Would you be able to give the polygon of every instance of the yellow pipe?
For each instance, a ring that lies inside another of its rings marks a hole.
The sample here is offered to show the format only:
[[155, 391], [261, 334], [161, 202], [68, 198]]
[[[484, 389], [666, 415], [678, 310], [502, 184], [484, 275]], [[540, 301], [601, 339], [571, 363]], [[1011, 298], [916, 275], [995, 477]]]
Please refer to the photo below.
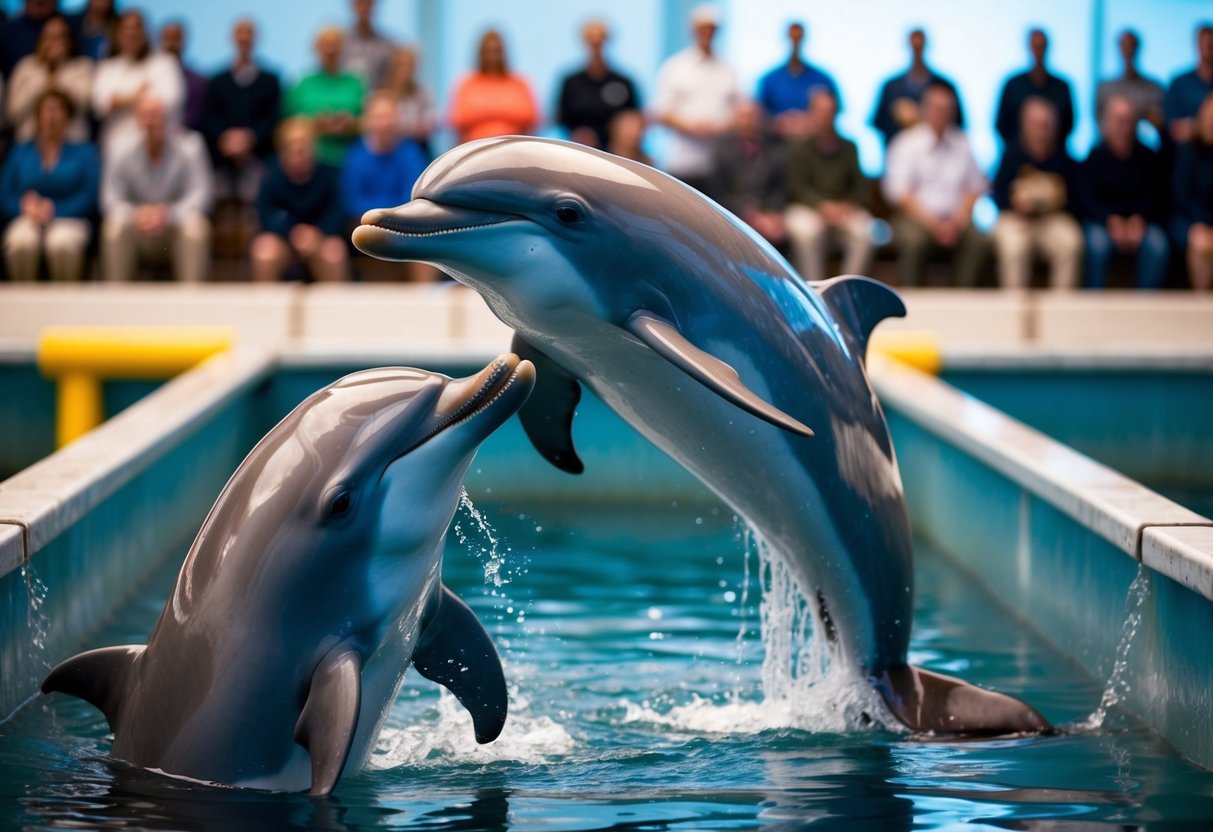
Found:
[[873, 334], [869, 344], [869, 349], [928, 373], [937, 375], [942, 367], [942, 358], [939, 338], [935, 333], [927, 331], [902, 330]]
[[43, 375], [57, 380], [57, 406], [56, 439], [60, 448], [103, 422], [102, 381], [110, 379], [130, 379], [143, 380], [169, 378], [232, 346], [235, 331], [225, 327], [157, 326], [59, 326], [45, 328], [39, 340], [37, 362]]

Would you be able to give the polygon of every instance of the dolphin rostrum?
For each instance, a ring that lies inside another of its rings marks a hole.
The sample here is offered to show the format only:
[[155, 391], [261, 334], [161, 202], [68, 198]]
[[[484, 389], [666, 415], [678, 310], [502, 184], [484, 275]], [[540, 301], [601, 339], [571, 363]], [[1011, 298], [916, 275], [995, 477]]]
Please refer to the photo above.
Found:
[[556, 466], [574, 473], [583, 470], [570, 434], [581, 381], [636, 429], [709, 486], [790, 564], [838, 661], [866, 675], [898, 718], [915, 731], [980, 734], [1047, 730], [1045, 718], [1017, 699], [910, 666], [906, 660], [913, 610], [911, 536], [900, 476], [883, 414], [862, 362], [871, 329], [884, 317], [905, 315], [900, 297], [877, 281], [850, 276], [808, 286], [777, 253], [741, 221], [675, 179], [646, 166], [570, 143], [522, 136], [471, 141], [433, 162], [416, 184], [410, 203], [367, 213], [353, 235], [357, 248], [378, 258], [430, 262], [479, 292], [496, 315], [516, 331], [515, 348], [537, 363], [537, 389], [520, 415], [535, 447]]
[[411, 661], [424, 676], [447, 687], [471, 713], [478, 742], [495, 740], [507, 718], [506, 686], [500, 662], [487, 633], [467, 606], [441, 584], [442, 546], [467, 470], [481, 442], [521, 406], [534, 385], [534, 366], [512, 354], [499, 357], [476, 375], [460, 380], [405, 367], [371, 369], [348, 375], [304, 400], [259, 442], [233, 474], [200, 529], [148, 644], [95, 649], [62, 662], [42, 682], [43, 692], [61, 691], [85, 699], [103, 711], [114, 734], [111, 754], [120, 760], [173, 775], [235, 786], [328, 794], [344, 772], [355, 772], [365, 763]]

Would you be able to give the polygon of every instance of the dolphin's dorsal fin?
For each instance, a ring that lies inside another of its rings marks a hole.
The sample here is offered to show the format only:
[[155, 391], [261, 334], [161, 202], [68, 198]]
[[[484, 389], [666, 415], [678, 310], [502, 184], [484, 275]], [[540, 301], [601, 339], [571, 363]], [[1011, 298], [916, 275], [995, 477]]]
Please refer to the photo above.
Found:
[[361, 659], [356, 651], [343, 644], [330, 651], [315, 668], [306, 701], [295, 728], [295, 740], [309, 752], [312, 765], [311, 796], [328, 795], [339, 780], [349, 755], [356, 730], [361, 702]]
[[905, 317], [906, 309], [901, 297], [887, 285], [872, 278], [854, 275], [846, 275], [810, 284], [827, 302], [837, 318], [844, 324], [857, 343], [860, 358], [865, 359], [870, 335], [877, 324], [889, 317]]
[[691, 344], [673, 324], [645, 310], [634, 312], [627, 322], [626, 328], [654, 351], [720, 396], [759, 418], [791, 432], [812, 437], [813, 431], [802, 423], [764, 400], [743, 384], [735, 369], [723, 361]]
[[413, 655], [413, 664], [423, 676], [442, 685], [451, 691], [472, 716], [477, 743], [487, 743], [497, 738], [504, 726], [508, 708], [506, 684], [500, 661], [489, 635], [469, 607], [442, 584], [436, 594]]
[[137, 660], [146, 649], [146, 645], [123, 645], [96, 649], [78, 654], [58, 664], [41, 683], [42, 693], [62, 692], [85, 700], [100, 710], [105, 716], [112, 731], [116, 731], [120, 708], [131, 672]]
[[975, 686], [959, 679], [908, 665], [903, 665], [886, 671], [872, 681], [895, 716], [915, 732], [922, 733], [985, 736], [1048, 732], [1052, 730], [1047, 720], [1027, 704], [1013, 697]]
[[520, 421], [529, 439], [542, 456], [557, 468], [573, 474], [581, 474], [585, 467], [575, 451], [572, 436], [572, 420], [581, 396], [581, 389], [578, 379], [519, 335], [515, 333], [511, 350], [523, 359], [529, 360], [536, 366], [536, 382], [532, 393], [519, 412]]

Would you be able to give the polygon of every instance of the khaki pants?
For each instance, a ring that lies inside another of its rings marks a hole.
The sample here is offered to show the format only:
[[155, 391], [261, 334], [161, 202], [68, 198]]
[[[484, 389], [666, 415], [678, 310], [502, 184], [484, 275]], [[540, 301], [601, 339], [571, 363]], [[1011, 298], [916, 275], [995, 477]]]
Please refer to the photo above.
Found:
[[22, 215], [11, 222], [4, 233], [3, 250], [10, 278], [15, 281], [30, 282], [36, 279], [41, 255], [45, 252], [49, 275], [53, 281], [78, 281], [82, 279], [84, 256], [90, 234], [90, 226], [87, 220], [72, 218], [58, 218], [43, 226]]
[[841, 248], [843, 256], [842, 274], [865, 274], [870, 264], [873, 247], [870, 233], [872, 218], [867, 211], [857, 207], [848, 223], [841, 227], [828, 227], [817, 211], [806, 205], [790, 204], [785, 211], [785, 222], [792, 253], [793, 264], [805, 280], [816, 281], [825, 280], [826, 258], [830, 244]]
[[174, 278], [180, 282], [191, 283], [204, 281], [209, 266], [211, 230], [209, 220], [203, 215], [195, 215], [166, 228], [162, 234], [153, 237], [138, 233], [131, 218], [112, 216], [105, 218], [102, 229], [102, 256], [103, 278], [107, 281], [128, 281], [134, 277], [136, 265], [141, 262], [156, 264], [171, 262]]
[[1080, 268], [1084, 244], [1081, 229], [1072, 217], [1060, 212], [1036, 218], [1025, 218], [1008, 211], [1000, 216], [993, 230], [992, 235], [998, 258], [998, 270], [1000, 285], [1005, 288], [1026, 288], [1029, 283], [1032, 258], [1035, 253], [1041, 255], [1048, 264], [1051, 287], [1055, 289], [1075, 289], [1079, 287]]
[[[923, 286], [927, 264], [932, 254], [942, 250], [926, 227], [910, 216], [900, 213], [893, 217], [894, 238], [898, 248], [902, 286]], [[955, 277], [954, 284], [965, 287], [975, 287], [989, 257], [989, 238], [971, 224], [966, 227], [952, 252]]]

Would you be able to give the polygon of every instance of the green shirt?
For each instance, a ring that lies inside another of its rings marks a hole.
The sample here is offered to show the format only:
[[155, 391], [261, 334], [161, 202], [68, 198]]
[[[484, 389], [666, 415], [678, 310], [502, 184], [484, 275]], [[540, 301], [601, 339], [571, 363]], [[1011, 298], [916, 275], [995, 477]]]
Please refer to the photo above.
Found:
[[[286, 104], [286, 114], [311, 117], [332, 113], [347, 112], [356, 118], [360, 116], [365, 93], [362, 80], [357, 75], [347, 74], [329, 75], [323, 72], [317, 72], [301, 79], [289, 92]], [[317, 138], [316, 147], [317, 160], [321, 163], [332, 166], [340, 166], [347, 147], [357, 136], [353, 134], [347, 137], [337, 136], [321, 136]]]
[[840, 137], [836, 148], [830, 153], [823, 153], [812, 138], [798, 140], [790, 145], [787, 169], [789, 201], [815, 207], [826, 201], [837, 201], [861, 204], [866, 196], [867, 183], [859, 165], [856, 145], [851, 141]]

